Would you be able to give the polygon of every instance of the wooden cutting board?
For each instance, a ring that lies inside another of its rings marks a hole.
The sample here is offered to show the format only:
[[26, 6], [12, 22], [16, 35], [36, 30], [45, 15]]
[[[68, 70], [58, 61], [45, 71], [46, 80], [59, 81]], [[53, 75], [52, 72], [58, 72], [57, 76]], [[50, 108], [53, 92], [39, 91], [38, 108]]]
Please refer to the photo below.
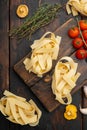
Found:
[[87, 84], [87, 62], [84, 60], [80, 60], [76, 59], [75, 54], [75, 50], [71, 44], [72, 40], [67, 34], [69, 28], [70, 28], [75, 25], [77, 25], [76, 21], [74, 19], [70, 19], [65, 23], [58, 29], [54, 32], [57, 36], [58, 35], [62, 37], [62, 40], [60, 46], [59, 55], [57, 60], [53, 62], [53, 66], [52, 70], [43, 76], [43, 78], [41, 78], [37, 77], [34, 73], [28, 73], [25, 69], [23, 63], [23, 62], [26, 57], [30, 57], [31, 53], [30, 53], [27, 55], [20, 61], [16, 64], [14, 65], [14, 69], [15, 71], [23, 80], [31, 90], [41, 102], [46, 109], [50, 112], [52, 111], [60, 105], [60, 103], [59, 102], [55, 100], [55, 97], [52, 92], [51, 87], [51, 79], [49, 82], [45, 82], [46, 76], [52, 76], [53, 71], [55, 66], [58, 61], [58, 59], [59, 59], [64, 56], [69, 56], [73, 58], [76, 63], [77, 61], [78, 65], [78, 69], [77, 71], [81, 73], [81, 75], [77, 82], [77, 86], [73, 89], [72, 94], [79, 90], [84, 84]]

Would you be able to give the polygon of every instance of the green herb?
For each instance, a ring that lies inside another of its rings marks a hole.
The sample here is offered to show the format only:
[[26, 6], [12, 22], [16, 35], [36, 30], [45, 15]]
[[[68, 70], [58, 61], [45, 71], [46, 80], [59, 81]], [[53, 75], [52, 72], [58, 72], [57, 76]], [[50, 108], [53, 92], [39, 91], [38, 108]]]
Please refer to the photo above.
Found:
[[23, 24], [18, 27], [14, 29], [10, 30], [10, 34], [8, 34], [12, 37], [18, 36], [16, 37], [19, 39], [21, 39], [25, 37], [29, 39], [34, 32], [40, 28], [50, 23], [56, 16], [58, 12], [58, 11], [61, 7], [61, 5], [57, 4], [52, 5], [48, 4], [43, 4], [45, 5], [40, 6], [33, 16], [26, 19], [26, 20]]

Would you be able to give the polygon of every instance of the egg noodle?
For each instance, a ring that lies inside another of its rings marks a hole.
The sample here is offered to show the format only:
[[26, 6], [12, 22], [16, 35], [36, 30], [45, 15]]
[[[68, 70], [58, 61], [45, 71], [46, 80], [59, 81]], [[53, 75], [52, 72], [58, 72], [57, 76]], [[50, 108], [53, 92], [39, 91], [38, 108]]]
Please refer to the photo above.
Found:
[[[72, 102], [72, 98], [70, 93], [72, 89], [76, 86], [76, 82], [80, 75], [80, 73], [76, 73], [78, 64], [74, 62], [72, 58], [66, 56], [62, 58], [58, 61], [58, 62], [55, 67], [54, 73], [52, 77], [52, 89], [53, 93], [56, 97], [56, 101], [57, 100], [62, 104], [70, 104]], [[66, 98], [67, 100], [67, 101], [65, 100]]]
[[[37, 76], [41, 77], [43, 74], [51, 70], [52, 66], [52, 60], [56, 60], [59, 52], [59, 47], [61, 39], [61, 37], [60, 36], [56, 36], [55, 38], [55, 34], [51, 32], [46, 32], [39, 40], [35, 40], [33, 44], [31, 45], [32, 51], [31, 57], [30, 58], [26, 58], [23, 63], [24, 63], [25, 67], [27, 71], [32, 72], [36, 74], [37, 74]], [[49, 35], [51, 36], [48, 36]]]
[[19, 125], [24, 125], [29, 124], [31, 126], [36, 126], [39, 122], [40, 116], [41, 118], [42, 113], [35, 103], [33, 102], [35, 101], [31, 100], [28, 102], [27, 103], [26, 99], [19, 96], [17, 96], [14, 94], [6, 90], [5, 90], [4, 94], [5, 96], [0, 99], [0, 110], [2, 113], [6, 118], [7, 119], [14, 123], [21, 124]]
[[71, 12], [73, 15], [74, 16], [78, 15], [78, 12], [82, 14], [83, 15], [87, 16], [87, 0], [69, 0], [66, 5], [66, 9], [69, 15]]

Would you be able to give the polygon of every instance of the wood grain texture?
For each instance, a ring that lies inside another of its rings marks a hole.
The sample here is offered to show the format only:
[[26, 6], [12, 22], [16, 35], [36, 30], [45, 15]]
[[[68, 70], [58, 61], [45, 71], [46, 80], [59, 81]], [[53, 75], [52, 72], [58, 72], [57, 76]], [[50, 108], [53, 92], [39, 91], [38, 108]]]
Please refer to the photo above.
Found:
[[[1, 89], [0, 93], [1, 95], [4, 90], [9, 88], [9, 39], [8, 35], [9, 25], [9, 16], [8, 17], [7, 13], [9, 14], [9, 0], [8, 2], [4, 0], [3, 2], [0, 1], [1, 8], [0, 9], [1, 14], [0, 15], [0, 91]], [[6, 12], [3, 11], [5, 8]]]
[[[7, 18], [10, 25], [10, 29], [14, 26], [16, 27], [20, 25], [25, 19], [21, 19], [17, 17], [16, 13], [16, 9], [18, 5], [23, 3], [27, 4], [30, 10], [29, 15], [27, 16], [32, 16], [40, 4], [45, 3], [51, 3], [49, 4], [59, 3], [63, 5], [64, 4], [68, 1], [66, 0], [36, 0], [32, 1], [20, 0], [4, 0], [0, 1], [0, 12], [1, 10], [0, 19], [0, 32], [1, 30], [0, 37], [1, 41], [0, 44], [0, 48], [1, 54], [5, 54], [3, 53], [6, 52], [6, 55], [4, 56], [0, 55], [0, 61], [4, 64], [0, 64], [0, 85], [1, 83], [0, 95], [2, 98], [2, 93], [5, 88], [10, 89], [11, 92], [20, 96], [25, 97], [28, 101], [31, 97], [33, 99], [42, 111], [42, 116], [39, 125], [35, 127], [30, 127], [29, 125], [23, 126], [21, 126], [17, 124], [12, 123], [5, 119], [3, 115], [0, 112], [0, 126], [1, 130], [47, 130], [73, 130], [71, 129], [85, 130], [87, 129], [86, 122], [86, 117], [83, 117], [82, 119], [82, 116], [79, 111], [79, 105], [82, 99], [81, 95], [80, 90], [74, 95], [73, 96], [73, 101], [72, 103], [76, 105], [78, 108], [78, 116], [76, 120], [69, 121], [65, 120], [63, 116], [63, 112], [65, 111], [65, 106], [60, 105], [60, 106], [56, 108], [53, 112], [50, 112], [50, 113], [45, 110], [43, 106], [40, 102], [32, 92], [30, 88], [30, 85], [28, 88], [27, 86], [15, 72], [13, 69], [13, 66], [25, 56], [29, 53], [30, 49], [29, 47], [33, 42], [34, 40], [39, 38], [47, 31], [52, 31], [56, 33], [54, 34], [61, 34], [62, 32], [62, 30], [58, 31], [60, 26], [73, 16], [71, 15], [67, 15], [66, 10], [65, 12], [65, 7], [59, 11], [57, 16], [55, 20], [53, 20], [50, 24], [45, 27], [42, 28], [36, 32], [35, 33], [32, 37], [30, 41], [26, 41], [24, 38], [19, 44], [18, 41], [15, 39], [10, 39], [9, 43], [7, 40], [8, 34], [4, 32], [2, 34], [2, 30], [5, 30], [7, 27]], [[64, 56], [67, 52], [69, 54], [70, 52], [73, 53], [73, 51], [72, 47], [69, 46], [66, 53], [65, 50], [63, 53], [63, 51], [59, 53], [59, 57], [60, 59], [62, 52]], [[45, 85], [44, 88], [44, 92], [46, 91], [46, 87], [49, 87], [49, 90], [51, 90], [50, 87], [50, 83], [46, 84], [41, 84], [42, 86]], [[65, 45], [65, 43], [69, 43], [71, 42], [66, 39], [62, 39], [63, 41], [63, 43], [61, 44]], [[10, 1], [9, 6], [11, 7], [8, 7], [8, 2]], [[10, 88], [8, 84], [9, 84], [9, 79], [10, 81]], [[84, 125], [84, 129], [82, 129], [83, 123]], [[8, 57], [8, 52], [9, 54], [10, 57]], [[36, 83], [37, 86], [37, 81], [35, 81]], [[76, 86], [79, 87], [83, 87], [81, 86]], [[8, 67], [9, 65], [9, 69], [7, 69]], [[43, 83], [44, 83], [43, 79], [42, 82]], [[47, 103], [46, 99], [45, 102]], [[11, 69], [10, 70], [10, 71], [7, 70]], [[4, 68], [2, 67], [5, 66]], [[9, 76], [8, 74], [9, 71]], [[8, 62], [9, 60], [9, 64]], [[9, 78], [10, 76], [10, 80]]]
[[[4, 0], [2, 1], [0, 1], [0, 99], [3, 95], [3, 91], [6, 89], [9, 89], [9, 39], [8, 35], [9, 25], [9, 14], [8, 16], [9, 12], [9, 0], [8, 1]], [[4, 117], [1, 113], [0, 111], [0, 129], [4, 130], [8, 129], [6, 130], [9, 130], [9, 123]]]
[[[81, 92], [82, 96], [82, 101], [81, 105], [83, 108], [87, 108], [87, 99], [84, 94], [83, 89], [82, 87], [82, 94]], [[87, 115], [82, 115], [83, 120], [82, 121], [82, 125], [83, 123], [82, 128], [84, 130], [86, 130], [87, 128]], [[87, 20], [87, 17], [86, 16], [82, 16], [83, 21], [84, 19]], [[87, 83], [86, 83], [82, 86], [86, 85], [87, 87]], [[87, 58], [86, 61], [87, 63]], [[86, 70], [86, 72], [87, 72], [87, 71]]]

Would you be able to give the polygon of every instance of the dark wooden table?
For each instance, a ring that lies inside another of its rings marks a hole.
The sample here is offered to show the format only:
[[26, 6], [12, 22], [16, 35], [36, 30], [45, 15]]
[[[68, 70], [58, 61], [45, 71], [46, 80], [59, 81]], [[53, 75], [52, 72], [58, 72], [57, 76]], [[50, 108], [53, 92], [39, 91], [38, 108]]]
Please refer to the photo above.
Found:
[[19, 61], [26, 55], [29, 53], [29, 47], [33, 42], [35, 39], [39, 38], [47, 31], [53, 31], [53, 32], [69, 19], [73, 16], [71, 15], [67, 15], [65, 8], [65, 7], [60, 10], [56, 18], [48, 25], [47, 26], [40, 29], [34, 34], [30, 41], [25, 41], [25, 38], [19, 45], [16, 39], [11, 39], [8, 35], [8, 31], [14, 26], [18, 26], [26, 19], [21, 19], [17, 17], [16, 13], [16, 9], [19, 4], [23, 4], [24, 3], [28, 5], [29, 9], [29, 16], [32, 16], [33, 14], [41, 3], [53, 3], [51, 4], [57, 3], [64, 4], [68, 1], [66, 0], [21, 0], [0, 0], [0, 97], [4, 96], [3, 95], [3, 91], [6, 89], [20, 96], [24, 97], [28, 100], [31, 98], [35, 101], [41, 110], [42, 112], [42, 116], [40, 120], [39, 125], [35, 127], [30, 127], [29, 125], [23, 126], [19, 126], [21, 125], [14, 124], [5, 119], [5, 118], [0, 112], [0, 130], [47, 130], [77, 130], [75, 129], [82, 130], [87, 130], [87, 116], [83, 116], [79, 111], [79, 104], [81, 104], [86, 107], [87, 107], [87, 102], [83, 94], [82, 88], [76, 93], [73, 96], [73, 101], [72, 103], [76, 105], [78, 109], [78, 116], [76, 120], [67, 121], [64, 117], [63, 114], [65, 110], [65, 106], [61, 105], [52, 112], [48, 112], [43, 106], [33, 93], [30, 90], [27, 86], [19, 77], [15, 72], [13, 68], [14, 65]]

